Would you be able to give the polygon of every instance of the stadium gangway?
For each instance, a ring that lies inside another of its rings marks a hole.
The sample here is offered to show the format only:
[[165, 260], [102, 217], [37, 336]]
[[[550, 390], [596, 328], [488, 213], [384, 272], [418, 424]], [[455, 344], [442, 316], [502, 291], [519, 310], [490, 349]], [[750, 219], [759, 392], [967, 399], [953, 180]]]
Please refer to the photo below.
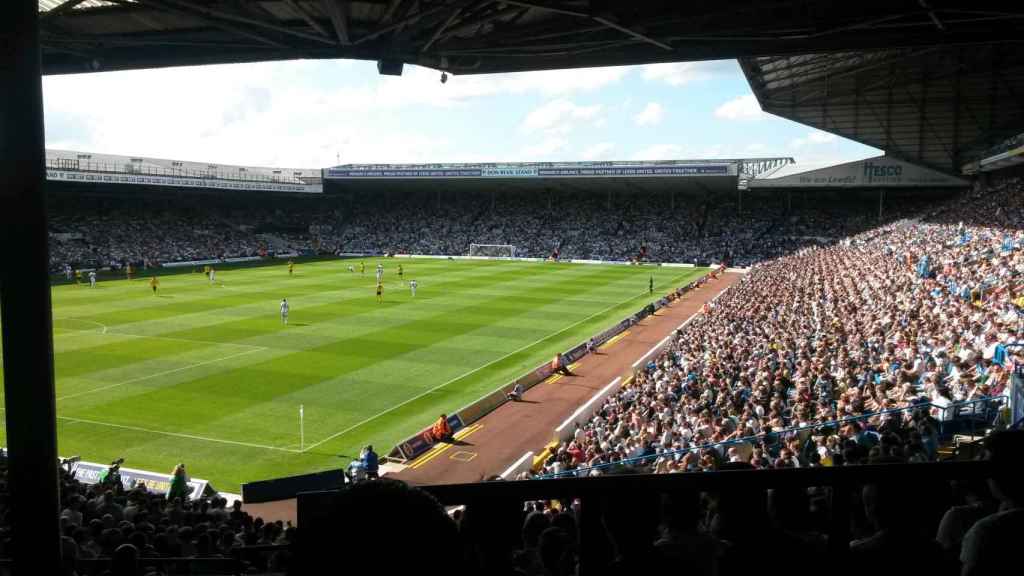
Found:
[[[828, 525], [828, 554], [834, 566], [842, 566], [849, 553], [854, 491], [867, 484], [895, 482], [902, 486], [923, 487], [953, 480], [979, 480], [991, 477], [995, 467], [988, 460], [951, 462], [778, 469], [757, 471], [735, 470], [685, 474], [641, 474], [611, 475], [583, 478], [484, 482], [480, 483], [421, 486], [446, 506], [463, 505], [480, 509], [485, 516], [489, 509], [500, 510], [530, 501], [560, 500], [566, 503], [579, 499], [579, 576], [601, 573], [601, 568], [607, 561], [602, 512], [605, 506], [641, 506], [640, 498], [662, 493], [739, 492], [749, 494], [753, 491], [783, 488], [828, 487], [831, 513]], [[328, 492], [300, 495], [299, 510], [300, 519], [305, 506], [315, 506], [330, 496]]]
[[[627, 458], [613, 462], [587, 467], [583, 467], [552, 474], [540, 475], [536, 479], [550, 479], [587, 476], [589, 472], [632, 464], [645, 464], [660, 458], [682, 455], [694, 451], [702, 451], [719, 448], [726, 449], [730, 446], [742, 444], [759, 444], [769, 436], [778, 439], [784, 439], [803, 432], [838, 427], [844, 424], [892, 414], [909, 412], [931, 408], [954, 411], [954, 418], [946, 421], [939, 420], [939, 437], [948, 437], [947, 427], [951, 424], [968, 422], [973, 437], [978, 421], [975, 414], [967, 414], [965, 418], [959, 417], [959, 412], [965, 408], [973, 409], [978, 403], [1003, 403], [1008, 399], [1004, 396], [997, 397], [985, 397], [973, 400], [957, 402], [944, 407], [931, 403], [919, 403], [908, 407], [883, 410], [824, 422], [789, 428], [767, 434], [760, 434], [668, 451]], [[997, 415], [992, 413], [992, 418], [982, 423], [992, 423]], [[987, 416], [989, 408], [983, 413]]]

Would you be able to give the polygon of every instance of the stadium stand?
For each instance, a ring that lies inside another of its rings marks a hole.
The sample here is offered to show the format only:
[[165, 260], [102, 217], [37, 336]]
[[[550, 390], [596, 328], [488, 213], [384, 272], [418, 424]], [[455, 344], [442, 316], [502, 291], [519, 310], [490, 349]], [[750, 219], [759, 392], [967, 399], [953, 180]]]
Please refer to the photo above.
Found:
[[[50, 270], [57, 274], [68, 264], [74, 268], [121, 268], [130, 261], [136, 267], [161, 263], [293, 253], [393, 253], [467, 255], [473, 242], [515, 245], [517, 256], [545, 258], [557, 250], [561, 259], [708, 263], [726, 260], [739, 268], [794, 252], [802, 247], [833, 242], [878, 224], [874, 200], [836, 202], [825, 208], [798, 204], [790, 211], [775, 193], [746, 194], [741, 210], [734, 196], [689, 197], [672, 211], [664, 196], [632, 195], [609, 202], [597, 196], [571, 190], [551, 190], [546, 195], [466, 193], [438, 204], [433, 193], [408, 191], [347, 202], [334, 198], [266, 198], [241, 204], [214, 198], [167, 198], [122, 194], [112, 189], [103, 197], [57, 194], [50, 196]], [[893, 220], [927, 202], [919, 196], [892, 197], [886, 219]]]
[[607, 400], [598, 414], [555, 450], [544, 471], [548, 474], [600, 474], [617, 461], [660, 473], [712, 470], [727, 462], [767, 468], [873, 462], [893, 458], [911, 462], [936, 460], [940, 440], [975, 423], [986, 429], [994, 425], [1009, 397], [1011, 371], [1024, 362], [1020, 303], [1024, 293], [1024, 216], [1019, 203], [1021, 180], [1012, 177], [983, 192], [976, 190], [910, 221], [906, 219], [853, 236], [830, 247], [804, 248], [791, 255], [757, 265], [739, 284], [721, 296], [709, 311], [678, 332], [668, 348], [637, 375], [636, 382]]
[[[334, 227], [346, 214], [315, 203], [281, 215], [272, 205], [192, 214], [180, 206], [149, 212], [150, 200], [107, 200], [101, 213], [90, 200], [61, 205], [53, 220], [54, 231], [79, 233], [90, 252], [117, 262], [126, 246], [140, 248], [128, 258], [187, 258], [259, 251], [257, 232], [275, 226], [294, 250], [311, 249], [314, 237], [332, 249], [457, 251], [484, 233], [544, 255], [555, 241], [563, 253], [627, 258], [637, 245], [631, 226], [643, 221], [679, 245], [648, 240], [652, 254], [688, 254], [684, 239], [693, 234], [696, 254], [731, 254], [735, 261], [755, 263], [750, 273], [674, 337], [665, 352], [647, 366], [546, 462], [540, 476], [586, 478], [692, 471], [718, 472], [738, 469], [811, 470], [861, 464], [935, 461], [950, 435], [1005, 427], [1011, 373], [1024, 363], [1021, 316], [1024, 305], [1024, 215], [1021, 178], [1010, 175], [936, 205], [907, 201], [890, 211], [892, 221], [879, 223], [858, 206], [832, 205], [785, 213], [750, 198], [741, 212], [727, 203], [684, 210], [675, 219], [637, 210], [611, 225], [605, 206], [568, 193], [557, 201], [578, 203], [584, 208], [535, 243], [513, 231], [521, 227], [535, 235], [552, 228], [544, 206], [518, 197], [496, 211], [483, 196], [436, 209], [425, 196], [400, 206], [360, 204], [360, 227]], [[827, 550], [835, 545], [827, 482], [808, 481], [808, 489], [736, 491], [671, 490], [630, 495], [630, 502], [611, 500], [601, 507], [606, 534], [590, 537], [606, 543], [601, 573], [618, 574], [664, 571], [680, 563], [699, 574], [736, 574], [758, 569], [805, 573], [827, 562]], [[294, 532], [226, 508], [222, 499], [168, 505], [164, 499], [139, 492], [105, 494], [64, 477], [61, 492], [66, 545], [78, 559], [118, 559], [122, 544], [134, 545], [138, 560], [229, 557], [257, 571], [282, 570]], [[849, 537], [852, 566], [863, 567], [884, 561], [951, 574], [962, 563], [970, 573], [981, 573], [990, 549], [978, 534], [1002, 523], [1018, 523], [1016, 493], [988, 489], [984, 483], [920, 483], [912, 490], [872, 479], [853, 500]], [[398, 499], [409, 499], [441, 538], [425, 540], [422, 549], [459, 539], [468, 556], [444, 564], [446, 573], [570, 574], [582, 559], [579, 499], [473, 502], [448, 525], [436, 517], [440, 503], [413, 490], [397, 487], [360, 492], [359, 515], [368, 520]], [[378, 542], [359, 530], [368, 554], [386, 553], [387, 539]], [[771, 552], [798, 548], [802, 561], [796, 568]], [[992, 439], [996, 451], [1020, 450], [1017, 440], [1008, 448], [999, 434]], [[592, 225], [602, 232], [579, 240], [570, 233]], [[352, 526], [389, 530], [383, 517]], [[74, 256], [61, 242], [53, 262]], [[90, 232], [117, 229], [117, 241]], [[415, 521], [402, 538], [417, 538]], [[264, 552], [250, 546], [287, 544]], [[360, 559], [345, 563], [352, 569], [366, 564]], [[772, 528], [771, 538], [752, 527]], [[900, 536], [897, 553], [890, 535]], [[744, 550], [757, 550], [755, 563]]]

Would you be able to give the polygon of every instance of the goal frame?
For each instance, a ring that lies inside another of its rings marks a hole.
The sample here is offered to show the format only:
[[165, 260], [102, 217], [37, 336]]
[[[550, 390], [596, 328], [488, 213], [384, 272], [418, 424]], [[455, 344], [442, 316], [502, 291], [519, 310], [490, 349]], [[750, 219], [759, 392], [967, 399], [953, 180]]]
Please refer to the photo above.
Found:
[[[516, 249], [515, 245], [507, 244], [494, 244], [470, 243], [469, 256], [472, 257], [480, 257], [495, 258], [512, 259], [516, 257]], [[503, 249], [508, 248], [508, 256], [481, 256], [478, 254], [473, 253], [480, 248]]]

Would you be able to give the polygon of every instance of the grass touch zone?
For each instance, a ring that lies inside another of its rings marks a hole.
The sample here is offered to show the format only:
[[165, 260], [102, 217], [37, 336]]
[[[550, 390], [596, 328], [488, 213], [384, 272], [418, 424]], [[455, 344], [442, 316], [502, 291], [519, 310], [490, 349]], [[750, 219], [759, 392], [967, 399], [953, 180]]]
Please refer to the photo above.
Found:
[[[700, 276], [706, 269], [423, 259], [365, 259], [366, 275], [359, 274], [359, 259], [298, 264], [292, 277], [284, 265], [219, 271], [214, 286], [201, 274], [164, 275], [154, 297], [146, 280], [100, 282], [97, 287], [70, 285], [53, 287], [54, 338], [60, 454], [103, 463], [124, 455], [128, 467], [170, 472], [175, 462], [186, 462], [192, 475], [210, 480], [220, 490], [237, 491], [241, 483], [344, 466], [368, 442], [383, 454], [401, 439], [434, 421], [439, 413], [454, 411], [631, 313], [650, 300], [647, 280], [653, 274], [657, 295]], [[374, 270], [378, 262], [384, 263], [384, 304], [376, 303]], [[415, 279], [419, 286], [415, 299], [397, 276], [397, 264], [403, 265], [405, 282]], [[283, 297], [291, 304], [288, 326], [282, 325], [278, 305]], [[305, 410], [305, 446], [300, 450], [298, 406]]]

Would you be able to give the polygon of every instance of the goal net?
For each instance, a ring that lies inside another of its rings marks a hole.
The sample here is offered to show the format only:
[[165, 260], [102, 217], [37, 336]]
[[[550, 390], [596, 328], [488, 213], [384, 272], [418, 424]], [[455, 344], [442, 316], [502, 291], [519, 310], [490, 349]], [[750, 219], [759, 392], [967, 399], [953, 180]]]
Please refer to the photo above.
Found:
[[474, 243], [470, 245], [469, 256], [499, 258], [511, 258], [515, 257], [515, 246], [506, 244], [476, 244]]

